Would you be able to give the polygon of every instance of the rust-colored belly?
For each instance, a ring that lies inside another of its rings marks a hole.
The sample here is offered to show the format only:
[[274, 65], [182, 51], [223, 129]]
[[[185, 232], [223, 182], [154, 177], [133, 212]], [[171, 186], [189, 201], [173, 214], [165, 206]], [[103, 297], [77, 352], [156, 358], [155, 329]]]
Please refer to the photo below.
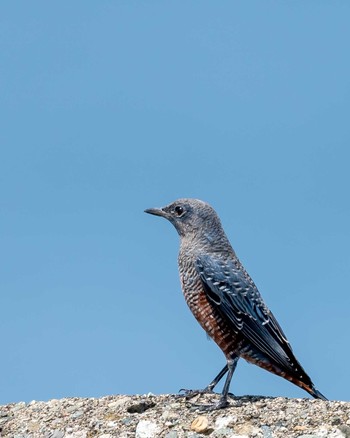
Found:
[[203, 288], [203, 285], [199, 277], [192, 273], [187, 272], [185, 275], [182, 275], [180, 270], [180, 275], [183, 293], [187, 303], [191, 311], [201, 326], [212, 339], [213, 339], [223, 352], [227, 358], [231, 357], [234, 354], [238, 354], [241, 346], [241, 340], [228, 326], [217, 311], [213, 307]]

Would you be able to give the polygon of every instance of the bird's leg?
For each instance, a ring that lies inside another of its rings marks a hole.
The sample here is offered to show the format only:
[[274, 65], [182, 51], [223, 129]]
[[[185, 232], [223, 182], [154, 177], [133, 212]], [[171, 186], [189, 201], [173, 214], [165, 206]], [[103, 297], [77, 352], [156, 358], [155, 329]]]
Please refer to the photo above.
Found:
[[198, 390], [180, 389], [179, 393], [180, 392], [183, 392], [183, 394], [186, 398], [188, 400], [199, 394], [212, 393], [214, 388], [219, 382], [222, 378], [226, 373], [227, 373], [228, 369], [227, 363], [225, 366], [218, 374], [213, 380], [212, 382], [207, 385], [204, 389]]
[[[210, 405], [193, 405], [193, 407], [202, 411], [209, 411], [221, 409], [226, 407], [230, 404], [227, 399], [230, 385], [232, 377], [236, 367], [239, 357], [235, 356], [227, 360], [227, 365], [226, 367], [228, 372], [221, 396], [218, 402]], [[224, 368], [218, 376], [223, 372], [225, 368]], [[225, 371], [221, 377], [227, 372]]]
[[228, 369], [227, 363], [225, 366], [213, 380], [205, 389], [208, 392], [212, 392], [212, 391], [214, 388], [219, 382], [222, 378], [222, 377], [227, 373]]

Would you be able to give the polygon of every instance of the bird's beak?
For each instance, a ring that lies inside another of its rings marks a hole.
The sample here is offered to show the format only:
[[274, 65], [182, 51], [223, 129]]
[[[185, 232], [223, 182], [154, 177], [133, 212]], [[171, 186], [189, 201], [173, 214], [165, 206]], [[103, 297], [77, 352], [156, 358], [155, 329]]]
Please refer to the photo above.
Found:
[[145, 212], [146, 213], [158, 216], [165, 217], [166, 217], [166, 213], [163, 209], [159, 208], [151, 208], [144, 210]]

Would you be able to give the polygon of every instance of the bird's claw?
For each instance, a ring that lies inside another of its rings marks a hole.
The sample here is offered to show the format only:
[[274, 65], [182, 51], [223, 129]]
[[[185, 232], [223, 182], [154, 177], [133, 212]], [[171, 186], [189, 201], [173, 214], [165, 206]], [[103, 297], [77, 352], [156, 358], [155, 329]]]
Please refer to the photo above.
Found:
[[[222, 396], [217, 403], [207, 404], [188, 403], [188, 407], [192, 410], [198, 410], [202, 412], [211, 411], [217, 410], [225, 408], [231, 404], [227, 401], [227, 397]], [[214, 394], [213, 390], [209, 387], [199, 390], [180, 389], [179, 393], [182, 392], [181, 396], [184, 396], [187, 401], [198, 395], [210, 394]], [[228, 396], [234, 397], [234, 395], [229, 392]]]
[[183, 388], [179, 390], [179, 393], [183, 393], [184, 394], [179, 394], [179, 396], [183, 396], [188, 400], [198, 395], [207, 394], [211, 394], [214, 392], [210, 389], [206, 388], [200, 390], [196, 390], [186, 389]]
[[230, 405], [228, 401], [225, 399], [220, 399], [217, 403], [209, 404], [202, 404], [204, 405], [198, 404], [190, 404], [190, 409], [193, 410], [198, 410], [202, 412], [206, 412], [210, 411], [219, 410], [227, 407]]

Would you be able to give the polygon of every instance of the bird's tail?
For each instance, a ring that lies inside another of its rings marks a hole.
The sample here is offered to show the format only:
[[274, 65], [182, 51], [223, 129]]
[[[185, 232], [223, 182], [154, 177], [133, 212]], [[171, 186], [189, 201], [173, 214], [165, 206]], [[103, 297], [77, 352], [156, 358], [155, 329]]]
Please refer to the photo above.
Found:
[[306, 391], [313, 397], [316, 399], [325, 400], [323, 401], [328, 401], [328, 399], [318, 390], [316, 388], [309, 377], [305, 374], [305, 375], [309, 381], [310, 382], [306, 383], [300, 380], [294, 379], [290, 379], [293, 383], [302, 388]]
[[320, 399], [325, 401], [329, 401], [328, 400], [320, 391], [318, 391], [312, 383], [308, 385], [303, 382], [299, 381], [300, 382], [294, 382], [293, 380], [293, 384], [294, 383], [305, 390], [312, 396], [316, 399]]
[[328, 400], [324, 395], [313, 386], [311, 389], [311, 392], [309, 389], [308, 391], [314, 398], [319, 399], [326, 401]]

